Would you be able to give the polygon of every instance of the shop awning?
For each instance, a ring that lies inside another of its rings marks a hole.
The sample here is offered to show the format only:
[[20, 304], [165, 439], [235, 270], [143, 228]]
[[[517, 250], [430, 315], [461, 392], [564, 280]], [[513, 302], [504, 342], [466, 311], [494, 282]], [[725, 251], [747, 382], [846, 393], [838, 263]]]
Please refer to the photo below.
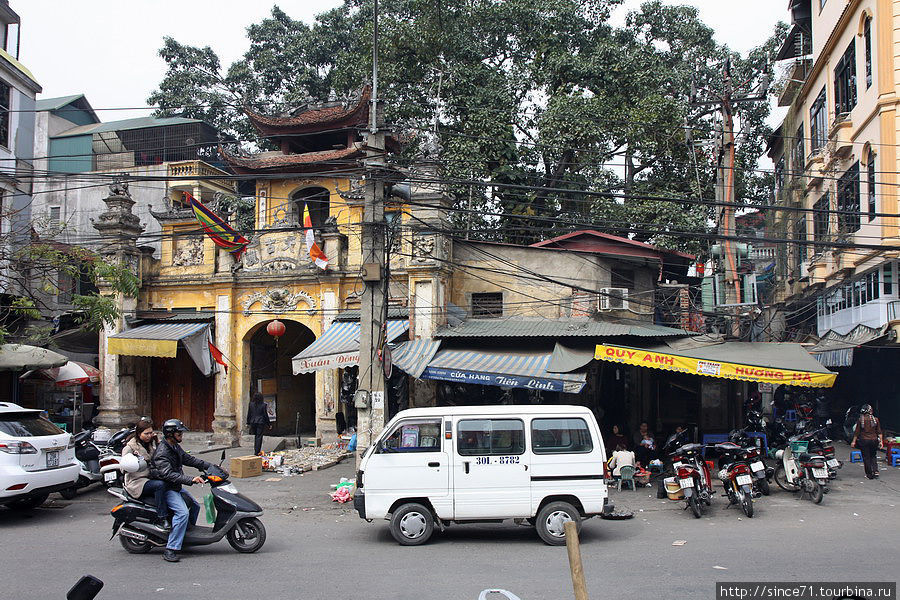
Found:
[[[292, 359], [293, 373], [297, 374], [356, 365], [359, 361], [359, 349], [360, 325], [359, 321], [336, 321], [324, 333], [311, 344]], [[393, 319], [387, 321], [387, 341], [391, 342], [405, 333], [409, 328], [409, 321], [405, 319]]]
[[0, 349], [0, 371], [14, 371], [60, 367], [69, 362], [67, 357], [54, 351], [29, 345], [17, 344], [1, 344]]
[[645, 348], [638, 348], [605, 344], [596, 346], [595, 359], [705, 376], [738, 380], [812, 387], [832, 387], [837, 376], [818, 362], [799, 344], [789, 343], [737, 342], [722, 342], [696, 346], [685, 345], [677, 350], [667, 344]]
[[875, 344], [888, 339], [889, 326], [885, 325], [881, 327], [875, 328], [860, 324], [845, 334], [840, 334], [832, 330], [825, 333], [817, 344], [809, 349], [810, 354], [826, 367], [847, 367], [852, 366], [855, 348], [871, 343]]
[[209, 323], [199, 323], [182, 322], [178, 323], [160, 323], [143, 325], [107, 337], [107, 350], [109, 354], [152, 357], [173, 358], [177, 355], [178, 344], [180, 341], [202, 373], [208, 377], [214, 372], [208, 344], [211, 339]]
[[546, 371], [552, 355], [548, 351], [515, 351], [471, 349], [447, 349], [438, 351], [422, 373], [421, 378], [514, 388], [536, 389], [570, 393], [579, 393], [585, 385], [586, 377], [585, 373], [553, 373]]
[[423, 372], [440, 347], [441, 341], [428, 338], [421, 339], [404, 342], [398, 345], [392, 352], [393, 364], [415, 378], [420, 378]]

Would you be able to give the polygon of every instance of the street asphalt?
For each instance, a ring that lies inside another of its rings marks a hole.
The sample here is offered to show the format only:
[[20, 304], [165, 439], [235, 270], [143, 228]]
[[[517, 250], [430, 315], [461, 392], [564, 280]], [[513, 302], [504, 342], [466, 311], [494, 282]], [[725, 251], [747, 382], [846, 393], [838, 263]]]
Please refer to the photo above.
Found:
[[[233, 481], [240, 490], [264, 506], [268, 541], [260, 552], [250, 555], [236, 554], [226, 542], [185, 552], [180, 564], [165, 563], [157, 549], [146, 555], [129, 555], [111, 535], [110, 509], [117, 500], [100, 489], [87, 489], [71, 502], [54, 495], [44, 507], [23, 513], [0, 508], [0, 600], [60, 600], [82, 574], [92, 574], [106, 583], [97, 600], [144, 599], [221, 600], [280, 599], [430, 599], [475, 600], [483, 588], [505, 588], [525, 600], [553, 600], [573, 597], [566, 548], [543, 545], [532, 528], [509, 524], [452, 526], [423, 547], [401, 547], [392, 540], [385, 522], [365, 523], [346, 505], [332, 504], [327, 494], [340, 477], [353, 477], [353, 465], [347, 464], [271, 482], [273, 474]], [[866, 481], [861, 465], [846, 463], [825, 502], [818, 506], [773, 486], [773, 495], [756, 500], [754, 518], [748, 520], [737, 507], [727, 508], [720, 494], [701, 519], [695, 519], [681, 502], [656, 499], [654, 488], [610, 492], [618, 507], [633, 509], [636, 518], [620, 521], [592, 519], [585, 522], [580, 539], [589, 598], [714, 598], [716, 581], [897, 581], [896, 548], [900, 546], [897, 506], [900, 502], [900, 470], [882, 465], [880, 481]], [[195, 487], [191, 490], [198, 499], [207, 491]]]

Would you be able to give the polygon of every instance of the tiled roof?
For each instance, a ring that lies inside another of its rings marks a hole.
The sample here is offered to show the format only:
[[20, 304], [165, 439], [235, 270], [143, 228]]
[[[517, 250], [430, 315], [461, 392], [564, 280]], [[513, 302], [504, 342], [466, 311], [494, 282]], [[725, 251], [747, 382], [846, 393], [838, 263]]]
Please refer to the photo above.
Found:
[[242, 169], [250, 171], [258, 171], [317, 164], [344, 159], [360, 157], [365, 154], [357, 144], [348, 148], [324, 151], [295, 154], [279, 154], [275, 153], [245, 157], [241, 157], [230, 154], [220, 146], [219, 152], [223, 159], [236, 169]]
[[293, 116], [287, 117], [274, 117], [261, 115], [247, 108], [243, 109], [253, 124], [261, 134], [265, 136], [285, 133], [289, 130], [316, 130], [329, 126], [350, 126], [364, 123], [368, 117], [369, 103], [371, 96], [371, 88], [367, 85], [363, 90], [355, 106], [348, 107], [342, 104], [305, 110]]
[[444, 327], [435, 333], [434, 338], [493, 337], [598, 337], [621, 336], [652, 337], [673, 337], [695, 335], [688, 331], [661, 326], [650, 323], [621, 323], [595, 320], [587, 318], [535, 319], [469, 319], [453, 327]]

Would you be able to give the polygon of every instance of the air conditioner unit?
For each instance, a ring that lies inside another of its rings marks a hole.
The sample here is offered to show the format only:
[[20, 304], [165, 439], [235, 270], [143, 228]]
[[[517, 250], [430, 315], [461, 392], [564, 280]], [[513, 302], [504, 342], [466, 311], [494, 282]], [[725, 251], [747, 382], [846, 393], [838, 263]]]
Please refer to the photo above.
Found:
[[600, 288], [599, 307], [601, 311], [610, 310], [628, 310], [628, 288]]

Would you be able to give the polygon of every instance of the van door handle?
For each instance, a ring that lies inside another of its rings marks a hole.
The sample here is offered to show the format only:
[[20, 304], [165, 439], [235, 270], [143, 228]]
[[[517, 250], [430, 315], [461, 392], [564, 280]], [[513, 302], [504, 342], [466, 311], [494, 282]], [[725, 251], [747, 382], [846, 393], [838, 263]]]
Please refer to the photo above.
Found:
[[437, 462], [429, 462], [428, 465], [430, 467], [439, 467], [441, 463]]
[[470, 466], [469, 467], [470, 463], [468, 461], [464, 461], [466, 462], [463, 462], [465, 475], [466, 474], [469, 474]]

